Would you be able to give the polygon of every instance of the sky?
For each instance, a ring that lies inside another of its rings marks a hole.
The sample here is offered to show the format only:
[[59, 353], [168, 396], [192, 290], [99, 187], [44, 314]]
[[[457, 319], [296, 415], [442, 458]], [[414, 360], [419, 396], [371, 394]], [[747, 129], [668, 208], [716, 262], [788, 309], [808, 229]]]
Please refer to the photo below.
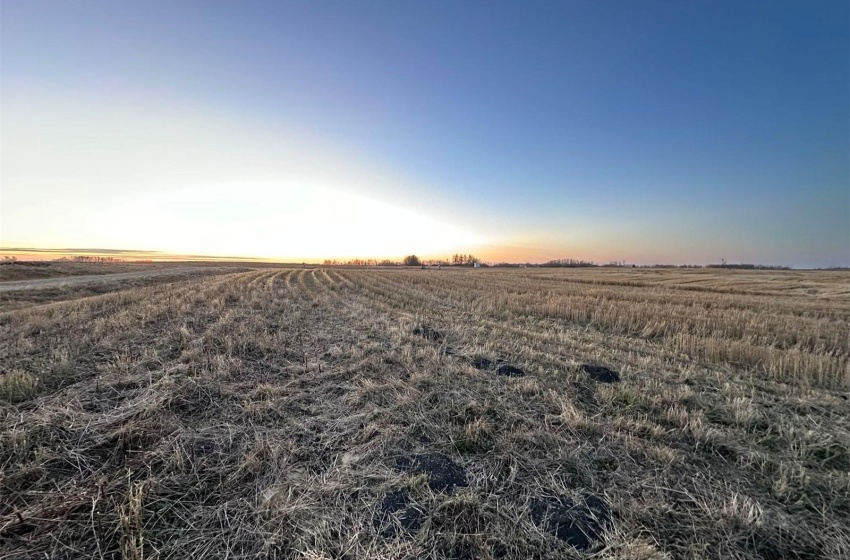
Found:
[[0, 246], [23, 248], [101, 248], [314, 261], [330, 258], [397, 258], [410, 253], [433, 258], [464, 251], [489, 261], [538, 262], [558, 258], [657, 263], [741, 262], [809, 267], [850, 265], [850, 8], [845, 0], [747, 2], [613, 1], [501, 2], [157, 1], [133, 2], [2, 0], [0, 18]]

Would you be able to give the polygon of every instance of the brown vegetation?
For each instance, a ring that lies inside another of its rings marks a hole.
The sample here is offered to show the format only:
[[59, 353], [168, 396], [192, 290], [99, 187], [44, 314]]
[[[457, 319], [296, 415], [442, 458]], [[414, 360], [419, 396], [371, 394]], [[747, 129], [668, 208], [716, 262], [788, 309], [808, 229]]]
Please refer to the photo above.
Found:
[[143, 287], [0, 313], [0, 550], [2, 558], [525, 558], [842, 558], [850, 555], [850, 365], [848, 277], [846, 272], [749, 272], [716, 270], [520, 269], [390, 270], [290, 269], [253, 271]]
[[[63, 301], [102, 294], [130, 288], [162, 284], [168, 282], [184, 281], [188, 278], [222, 274], [232, 272], [250, 270], [244, 267], [226, 266], [177, 266], [169, 265], [161, 266], [135, 265], [128, 270], [120, 265], [110, 264], [86, 264], [81, 269], [76, 268], [69, 272], [60, 265], [61, 273], [43, 276], [31, 276], [26, 279], [22, 279], [0, 283], [0, 312], [51, 302]], [[84, 274], [79, 270], [90, 270], [92, 274]]]
[[14, 281], [72, 276], [133, 272], [143, 270], [156, 270], [178, 266], [185, 266], [185, 264], [159, 263], [92, 262], [68, 261], [25, 261], [9, 260], [0, 267], [0, 281]]

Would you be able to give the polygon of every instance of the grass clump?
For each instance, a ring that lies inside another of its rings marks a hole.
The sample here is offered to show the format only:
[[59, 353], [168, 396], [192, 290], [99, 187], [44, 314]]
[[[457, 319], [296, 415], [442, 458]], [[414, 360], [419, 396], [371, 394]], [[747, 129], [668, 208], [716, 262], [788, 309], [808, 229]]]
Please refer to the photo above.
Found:
[[17, 403], [25, 401], [35, 396], [37, 392], [38, 384], [38, 378], [30, 373], [19, 370], [14, 370], [6, 374], [0, 375], [0, 400], [12, 403]]

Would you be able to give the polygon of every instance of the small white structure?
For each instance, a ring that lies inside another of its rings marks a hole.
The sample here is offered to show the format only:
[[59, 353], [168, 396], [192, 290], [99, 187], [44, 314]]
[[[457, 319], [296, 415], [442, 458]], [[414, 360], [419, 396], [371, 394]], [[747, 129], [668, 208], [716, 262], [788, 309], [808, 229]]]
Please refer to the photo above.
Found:
[[480, 268], [481, 266], [479, 262], [475, 262], [474, 264], [474, 268]]

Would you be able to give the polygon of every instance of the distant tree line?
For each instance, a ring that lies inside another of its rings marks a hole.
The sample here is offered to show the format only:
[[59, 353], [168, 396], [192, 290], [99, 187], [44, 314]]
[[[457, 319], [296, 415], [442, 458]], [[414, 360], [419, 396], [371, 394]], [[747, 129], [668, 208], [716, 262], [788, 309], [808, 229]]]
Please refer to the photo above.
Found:
[[332, 259], [325, 259], [322, 263], [323, 266], [345, 266], [368, 267], [372, 267], [379, 266], [383, 267], [390, 266], [401, 266], [404, 262], [385, 259], [381, 260], [373, 259], [362, 259], [357, 258], [346, 260]]
[[567, 258], [562, 259], [557, 259], [548, 261], [540, 265], [542, 267], [567, 267], [571, 268], [584, 267], [590, 267], [599, 266], [594, 262]]
[[358, 258], [346, 260], [332, 259], [325, 259], [322, 263], [323, 266], [357, 266], [361, 267], [378, 266], [384, 267], [391, 266], [471, 266], [482, 263], [480, 259], [470, 254], [456, 254], [452, 256], [451, 260], [443, 259], [432, 259], [424, 260], [413, 253], [404, 257], [401, 261], [369, 259], [360, 259]]
[[477, 263], [480, 263], [480, 260], [474, 256], [470, 254], [453, 254], [451, 261], [452, 266], [471, 266]]
[[99, 263], [111, 263], [126, 262], [122, 258], [99, 256], [95, 256], [77, 255], [79, 256], [67, 257], [62, 257], [56, 260], [59, 262], [76, 262]]
[[[733, 269], [756, 270], [789, 270], [790, 267], [782, 265], [760, 265], [744, 263], [738, 264], [731, 264], [724, 261], [719, 264], [709, 264], [705, 265], [691, 264], [682, 264], [678, 265], [664, 264], [640, 265], [640, 268], [716, 268]], [[572, 259], [559, 259], [549, 261], [540, 265], [526, 265], [529, 266], [552, 267], [637, 267], [639, 265], [629, 264], [624, 261], [612, 261], [606, 264], [600, 265], [594, 262]]]
[[738, 269], [750, 270], [789, 270], [791, 267], [780, 265], [761, 265], [742, 263], [738, 264], [723, 263], [719, 264], [710, 264], [706, 265], [706, 268]]
[[[605, 264], [599, 264], [593, 261], [569, 258], [554, 259], [541, 264], [537, 263], [521, 263], [503, 262], [486, 264], [472, 254], [453, 254], [451, 259], [432, 259], [424, 260], [413, 254], [405, 256], [401, 261], [368, 259], [361, 259], [357, 258], [348, 260], [328, 259], [323, 261], [323, 266], [357, 266], [361, 267], [374, 266], [386, 267], [391, 266], [472, 266], [476, 264], [488, 267], [499, 267], [518, 268], [522, 267], [565, 268], [601, 267], [641, 268], [673, 268], [686, 269], [715, 268], [751, 270], [789, 270], [790, 267], [782, 265], [761, 265], [744, 263], [734, 264], [723, 262], [716, 264], [654, 264], [642, 265], [630, 264], [625, 261], [611, 261]], [[104, 258], [102, 257], [75, 257], [75, 259], [86, 258]], [[99, 262], [112, 262], [110, 261], [95, 261]]]
[[[335, 259], [327, 259], [323, 261], [323, 266], [382, 266], [397, 265], [399, 264], [391, 261], [378, 261], [374, 259], [351, 259], [346, 261], [342, 261]], [[387, 263], [389, 264], [382, 264]]]
[[152, 259], [132, 259], [128, 260], [123, 258], [111, 257], [79, 256], [69, 257], [65, 256], [56, 259], [52, 262], [83, 262], [106, 263], [131, 263], [135, 264], [146, 263], [151, 263], [156, 262]]

